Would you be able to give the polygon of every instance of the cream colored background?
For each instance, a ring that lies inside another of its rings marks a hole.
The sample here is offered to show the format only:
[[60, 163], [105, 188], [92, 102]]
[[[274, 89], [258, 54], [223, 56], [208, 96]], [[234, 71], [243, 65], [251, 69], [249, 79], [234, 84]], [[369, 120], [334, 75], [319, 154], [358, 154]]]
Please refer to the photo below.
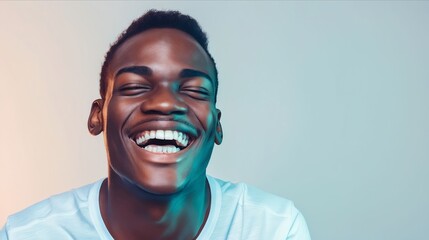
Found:
[[0, 115], [0, 225], [5, 222], [6, 216], [53, 194], [94, 181], [105, 176], [106, 164], [102, 137], [91, 137], [87, 131], [86, 122], [91, 102], [98, 97], [98, 76], [105, 52], [121, 31], [134, 19], [150, 8], [177, 9], [194, 16], [208, 33], [211, 51], [218, 63], [220, 78], [219, 108], [223, 110], [224, 143], [215, 150], [209, 170], [210, 174], [234, 181], [244, 181], [293, 200], [307, 219], [313, 239], [337, 240], [380, 239], [427, 239], [429, 217], [429, 93], [429, 2], [344, 2], [340, 1], [322, 2], [183, 2], [113, 2], [40, 2], [0, 2]]

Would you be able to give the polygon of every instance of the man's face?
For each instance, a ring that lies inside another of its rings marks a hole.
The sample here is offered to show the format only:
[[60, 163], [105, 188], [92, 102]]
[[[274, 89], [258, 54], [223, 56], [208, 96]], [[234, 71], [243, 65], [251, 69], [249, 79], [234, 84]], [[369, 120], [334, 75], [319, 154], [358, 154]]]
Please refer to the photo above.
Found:
[[222, 132], [220, 124], [220, 112], [215, 106], [215, 78], [213, 65], [208, 56], [202, 48], [192, 37], [178, 30], [170, 29], [152, 29], [139, 34], [127, 40], [116, 52], [110, 64], [105, 101], [102, 105], [101, 117], [111, 173], [149, 192], [159, 194], [169, 194], [179, 191], [194, 180], [204, 176], [215, 142], [219, 144], [222, 140]]

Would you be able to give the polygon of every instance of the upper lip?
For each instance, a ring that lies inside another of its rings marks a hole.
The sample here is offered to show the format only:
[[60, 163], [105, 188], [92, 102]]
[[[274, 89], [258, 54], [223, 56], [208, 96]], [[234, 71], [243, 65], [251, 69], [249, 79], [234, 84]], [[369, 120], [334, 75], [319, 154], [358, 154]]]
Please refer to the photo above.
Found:
[[180, 120], [169, 119], [161, 118], [153, 119], [138, 122], [134, 127], [130, 128], [129, 133], [130, 133], [129, 137], [134, 140], [138, 134], [144, 131], [157, 130], [173, 130], [182, 132], [186, 134], [190, 137], [194, 139], [198, 137], [198, 132], [196, 128], [191, 124], [186, 121]]

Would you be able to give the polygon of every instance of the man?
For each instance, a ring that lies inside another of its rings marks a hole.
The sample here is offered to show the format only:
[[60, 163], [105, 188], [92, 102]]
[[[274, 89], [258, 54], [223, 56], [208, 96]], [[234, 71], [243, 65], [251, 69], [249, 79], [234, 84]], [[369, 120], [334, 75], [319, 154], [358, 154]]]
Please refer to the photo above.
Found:
[[219, 180], [206, 175], [206, 170], [214, 145], [222, 142], [221, 112], [215, 107], [218, 83], [216, 65], [207, 48], [207, 37], [193, 18], [173, 11], [158, 11], [152, 10], [133, 22], [112, 46], [106, 55], [100, 78], [100, 90], [101, 98], [93, 102], [88, 122], [90, 134], [97, 135], [103, 131], [109, 166], [108, 178], [74, 190], [54, 196], [10, 217], [0, 235], [4, 239], [233, 239], [288, 239], [305, 240], [310, 239], [304, 218], [290, 201], [261, 191], [244, 184], [235, 184]]

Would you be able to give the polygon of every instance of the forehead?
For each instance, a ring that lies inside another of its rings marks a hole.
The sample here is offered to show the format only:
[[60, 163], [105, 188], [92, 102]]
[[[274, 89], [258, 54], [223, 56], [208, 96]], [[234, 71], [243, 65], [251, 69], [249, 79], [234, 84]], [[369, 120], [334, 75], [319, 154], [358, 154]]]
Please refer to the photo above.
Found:
[[174, 62], [174, 66], [179, 67], [193, 69], [203, 71], [215, 79], [214, 67], [208, 55], [198, 42], [185, 32], [179, 30], [168, 28], [156, 28], [147, 30], [132, 37], [126, 41], [118, 48], [113, 57], [109, 68], [110, 76], [114, 76], [117, 71], [123, 67], [130, 66], [137, 66], [142, 65], [150, 67], [150, 65], [156, 66], [157, 63], [162, 64], [168, 64]]

